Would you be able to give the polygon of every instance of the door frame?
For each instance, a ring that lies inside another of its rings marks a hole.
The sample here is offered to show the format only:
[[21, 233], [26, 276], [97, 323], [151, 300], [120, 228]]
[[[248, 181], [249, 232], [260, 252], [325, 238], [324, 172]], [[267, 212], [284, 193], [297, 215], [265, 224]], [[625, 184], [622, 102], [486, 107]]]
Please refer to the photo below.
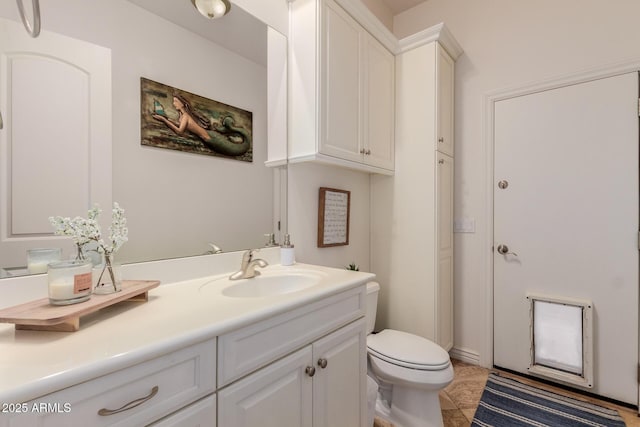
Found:
[[[482, 239], [484, 243], [483, 260], [485, 268], [485, 332], [483, 342], [483, 347], [479, 356], [479, 364], [484, 367], [492, 367], [494, 358], [493, 349], [494, 333], [494, 325], [493, 318], [494, 306], [493, 302], [494, 296], [493, 247], [494, 233], [494, 186], [495, 178], [494, 174], [495, 140], [494, 130], [495, 120], [495, 103], [503, 100], [590, 81], [615, 76], [632, 72], [640, 72], [640, 59], [617, 63], [542, 80], [524, 85], [497, 90], [484, 94], [483, 111], [484, 124], [483, 137], [485, 150], [485, 198], [486, 202], [485, 219], [486, 232]], [[638, 356], [640, 361], [640, 348]], [[640, 324], [637, 328], [640, 332]]]

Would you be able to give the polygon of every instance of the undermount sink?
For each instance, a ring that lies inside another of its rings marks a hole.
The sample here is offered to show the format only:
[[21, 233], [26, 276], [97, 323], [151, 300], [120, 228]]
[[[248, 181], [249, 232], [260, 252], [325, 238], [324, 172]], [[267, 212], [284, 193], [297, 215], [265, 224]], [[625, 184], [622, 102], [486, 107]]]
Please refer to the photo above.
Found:
[[321, 281], [323, 275], [310, 271], [297, 271], [291, 272], [264, 273], [249, 279], [231, 280], [227, 278], [222, 278], [210, 281], [200, 287], [201, 292], [209, 288], [213, 289], [212, 284], [217, 283], [224, 282], [224, 287], [221, 292], [225, 296], [229, 297], [248, 298], [266, 297], [286, 294], [303, 290], [316, 285]]

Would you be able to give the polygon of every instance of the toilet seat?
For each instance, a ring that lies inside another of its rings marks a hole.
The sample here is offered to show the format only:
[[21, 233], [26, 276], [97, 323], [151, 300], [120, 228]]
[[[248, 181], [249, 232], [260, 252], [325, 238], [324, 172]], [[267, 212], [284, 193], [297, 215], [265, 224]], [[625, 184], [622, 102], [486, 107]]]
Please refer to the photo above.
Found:
[[446, 369], [450, 366], [450, 361], [448, 353], [442, 348], [431, 341], [419, 336], [400, 331], [386, 329], [376, 334], [372, 334], [367, 337], [367, 345], [369, 354], [388, 363], [401, 367], [424, 371], [440, 371]]

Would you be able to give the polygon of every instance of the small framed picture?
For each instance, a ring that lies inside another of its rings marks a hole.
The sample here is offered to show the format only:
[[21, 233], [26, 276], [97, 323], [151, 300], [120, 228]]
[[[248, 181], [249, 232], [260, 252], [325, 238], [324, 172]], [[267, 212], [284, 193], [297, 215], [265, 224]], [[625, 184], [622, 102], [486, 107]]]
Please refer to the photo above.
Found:
[[318, 230], [317, 247], [328, 247], [345, 245], [349, 244], [350, 195], [350, 191], [321, 187], [319, 191]]

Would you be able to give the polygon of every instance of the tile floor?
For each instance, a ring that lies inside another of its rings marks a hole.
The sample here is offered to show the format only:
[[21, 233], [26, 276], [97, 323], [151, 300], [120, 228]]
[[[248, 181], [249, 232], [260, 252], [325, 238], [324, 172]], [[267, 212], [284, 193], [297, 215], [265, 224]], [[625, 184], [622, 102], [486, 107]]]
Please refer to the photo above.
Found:
[[[440, 393], [440, 398], [443, 417], [445, 427], [466, 427], [470, 425], [481, 396], [490, 370], [485, 368], [453, 360], [455, 376], [453, 382]], [[617, 409], [628, 427], [640, 427], [640, 420], [635, 410], [623, 407], [571, 392], [507, 373], [501, 371], [501, 375], [509, 376], [523, 382], [558, 393], [574, 397], [574, 398], [584, 400], [607, 407]], [[376, 417], [374, 427], [393, 427], [392, 425]]]

